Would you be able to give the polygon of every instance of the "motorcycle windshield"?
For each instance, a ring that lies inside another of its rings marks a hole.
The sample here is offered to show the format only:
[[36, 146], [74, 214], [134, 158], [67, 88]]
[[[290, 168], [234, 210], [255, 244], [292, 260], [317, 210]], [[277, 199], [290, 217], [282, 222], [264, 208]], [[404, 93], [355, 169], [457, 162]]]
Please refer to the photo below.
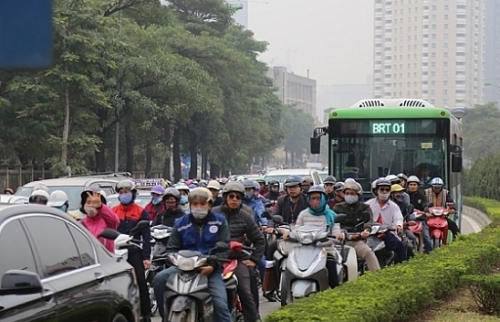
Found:
[[322, 247], [306, 246], [300, 246], [293, 249], [293, 260], [297, 265], [298, 269], [301, 271], [305, 271], [311, 267], [315, 261], [317, 261], [321, 255], [323, 249]]

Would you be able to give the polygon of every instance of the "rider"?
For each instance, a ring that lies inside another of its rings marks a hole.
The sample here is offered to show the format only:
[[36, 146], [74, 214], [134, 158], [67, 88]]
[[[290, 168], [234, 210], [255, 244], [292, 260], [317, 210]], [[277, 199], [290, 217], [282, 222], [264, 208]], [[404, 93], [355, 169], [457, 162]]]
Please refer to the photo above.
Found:
[[77, 218], [76, 216], [72, 214], [67, 211], [69, 206], [69, 200], [67, 195], [64, 191], [60, 190], [56, 190], [51, 193], [48, 201], [47, 206], [55, 208], [60, 210], [66, 213], [76, 220]]
[[[349, 182], [344, 185], [343, 195], [344, 193], [345, 202], [341, 202], [336, 204], [333, 210], [337, 213], [345, 213], [347, 216], [340, 224], [341, 229], [345, 230], [349, 233], [360, 233], [362, 238], [368, 238], [371, 230], [372, 222], [372, 213], [370, 207], [359, 201], [362, 192], [359, 186], [354, 182]], [[365, 260], [368, 268], [372, 273], [380, 268], [378, 260], [374, 252], [366, 244], [363, 240], [348, 240], [345, 244], [355, 249], [357, 256]], [[339, 231], [333, 231], [338, 240], [342, 240], [344, 238], [344, 234]], [[363, 219], [364, 215], [368, 215], [369, 219], [366, 223]]]
[[182, 217], [185, 213], [179, 208], [180, 195], [179, 191], [175, 187], [171, 187], [166, 189], [162, 198], [162, 202], [164, 206], [164, 211], [157, 216], [156, 217], [153, 223], [153, 226], [160, 225], [164, 225], [169, 227], [173, 227], [176, 219]]
[[338, 203], [344, 202], [344, 182], [337, 182], [334, 186], [334, 192], [335, 196], [333, 200], [333, 206]]
[[419, 178], [415, 175], [411, 175], [408, 179], [407, 184], [407, 192], [410, 197], [410, 203], [414, 206], [414, 210], [415, 209], [425, 212], [427, 216], [422, 216], [418, 219], [422, 222], [422, 232], [424, 244], [424, 252], [428, 253], [433, 250], [433, 242], [430, 236], [429, 227], [428, 229], [426, 218], [431, 215], [428, 212], [428, 203], [425, 195], [419, 190], [420, 182]]
[[[135, 240], [142, 240], [142, 250], [135, 246], [131, 246], [128, 251], [128, 255], [127, 262], [134, 267], [137, 283], [139, 287], [140, 303], [143, 321], [150, 321], [149, 315], [150, 313], [150, 300], [148, 288], [145, 278], [145, 269], [149, 269], [150, 265], [151, 249], [151, 235], [149, 225], [138, 231], [134, 236]], [[118, 198], [121, 203], [111, 209], [118, 215], [120, 222], [117, 231], [123, 234], [130, 234], [131, 230], [136, 226], [138, 222], [144, 220], [149, 221], [149, 215], [146, 210], [134, 202], [137, 195], [137, 191], [135, 182], [129, 179], [118, 182], [115, 189], [119, 195]]]
[[336, 178], [333, 176], [327, 176], [323, 181], [323, 183], [325, 191], [327, 198], [328, 206], [333, 207], [335, 203], [335, 199], [334, 201], [335, 196], [334, 187], [336, 183]]
[[13, 189], [11, 188], [7, 188], [4, 190], [4, 194], [9, 195], [14, 195], [15, 193]]
[[189, 211], [188, 196], [190, 192], [190, 189], [186, 183], [180, 183], [175, 186], [175, 187], [179, 192], [181, 196], [179, 203], [180, 205], [181, 210], [185, 213], [188, 213]]
[[[401, 185], [401, 180], [398, 176], [391, 174], [387, 176], [386, 175], [385, 179], [390, 181], [391, 185], [397, 184]], [[410, 203], [410, 199], [408, 194], [405, 192], [403, 192], [404, 197], [404, 201], [408, 204]]]
[[210, 180], [207, 185], [206, 188], [210, 190], [212, 194], [213, 198], [213, 207], [216, 207], [222, 204], [223, 202], [223, 198], [219, 196], [221, 187], [219, 182], [215, 180]]
[[151, 201], [146, 205], [145, 210], [148, 212], [150, 221], [154, 221], [154, 220], [156, 216], [164, 211], [164, 204], [162, 203], [162, 199], [164, 192], [164, 187], [161, 185], [155, 185], [151, 190]]
[[[366, 204], [370, 206], [373, 214], [373, 221], [396, 229], [397, 234], [401, 234], [403, 231], [403, 222], [404, 220], [399, 206], [390, 200], [391, 182], [386, 179], [379, 179], [376, 184], [377, 197], [367, 201]], [[383, 238], [387, 249], [394, 251], [399, 262], [405, 261], [407, 258], [404, 245], [400, 239], [394, 234], [385, 234]]]
[[[327, 195], [324, 188], [320, 185], [315, 185], [310, 188], [307, 193], [308, 207], [300, 213], [297, 219], [296, 226], [311, 226], [320, 227], [323, 231], [327, 231], [328, 229], [333, 228], [336, 216], [335, 212], [331, 210], [327, 203]], [[329, 281], [329, 286], [333, 288], [339, 285], [339, 278], [337, 272], [337, 266], [334, 260], [327, 260], [327, 266]]]
[[242, 183], [238, 182], [230, 182], [224, 186], [223, 195], [223, 205], [212, 208], [212, 212], [224, 215], [229, 225], [230, 235], [231, 240], [236, 240], [243, 244], [247, 238], [250, 241], [255, 249], [252, 253], [250, 258], [239, 261], [235, 273], [238, 280], [238, 294], [241, 300], [243, 307], [244, 321], [257, 321], [259, 318], [258, 305], [255, 301], [254, 295], [252, 292], [251, 277], [256, 266], [260, 262], [264, 255], [265, 243], [264, 236], [250, 214], [242, 209], [242, 200], [246, 192]]
[[272, 201], [276, 201], [281, 195], [279, 189], [280, 189], [280, 185], [279, 181], [275, 180], [270, 180], [269, 183], [269, 192], [266, 197], [267, 198]]
[[[168, 242], [167, 249], [168, 253], [174, 253], [180, 250], [185, 250], [198, 251], [205, 255], [208, 255], [210, 249], [214, 248], [216, 243], [220, 241], [228, 244], [230, 240], [230, 232], [228, 224], [224, 216], [211, 211], [212, 203], [212, 195], [208, 189], [204, 188], [196, 188], [189, 194], [190, 212], [175, 222], [174, 228]], [[227, 295], [219, 263], [214, 261], [205, 266], [199, 268], [199, 273], [208, 277], [208, 290], [212, 298], [214, 322], [232, 322], [227, 302]], [[176, 267], [173, 266], [160, 272], [155, 276], [153, 281], [155, 296], [158, 303], [158, 309], [163, 321], [167, 321], [168, 317], [165, 317], [164, 306], [164, 295], [168, 279], [171, 275], [182, 272]], [[227, 258], [227, 252], [217, 254], [220, 259]]]
[[31, 194], [28, 202], [31, 204], [47, 205], [48, 201], [50, 197], [49, 193], [47, 191], [40, 189], [36, 190], [34, 190]]
[[251, 208], [253, 213], [253, 218], [258, 225], [260, 223], [263, 227], [268, 225], [267, 218], [262, 216], [265, 210], [264, 205], [260, 199], [255, 196], [255, 188], [253, 180], [243, 180], [242, 183], [245, 189], [245, 193], [243, 197], [242, 203]]
[[[444, 183], [442, 179], [438, 177], [434, 177], [430, 182], [431, 188], [426, 189], [425, 192], [428, 202], [434, 206], [439, 207], [450, 208], [450, 214], [454, 214], [456, 211], [455, 205], [453, 199], [448, 190], [443, 189]], [[447, 217], [448, 227], [452, 232], [454, 240], [460, 232], [459, 228], [455, 222]]]
[[302, 179], [302, 187], [301, 185], [302, 191], [303, 193], [307, 193], [307, 192], [309, 189], [314, 183], [314, 182], [311, 176], [304, 176]]
[[400, 185], [404, 188], [406, 189], [407, 188], [407, 184], [408, 178], [404, 173], [401, 173], [397, 174], [397, 176], [398, 177], [400, 181]]
[[285, 180], [284, 184], [287, 194], [287, 195], [279, 197], [278, 200], [277, 205], [272, 215], [278, 215], [282, 216], [285, 222], [294, 225], [298, 216], [300, 212], [308, 207], [307, 199], [305, 195], [301, 193], [301, 187], [302, 181], [301, 177], [296, 175], [292, 175]]
[[[391, 186], [391, 191], [390, 196], [392, 201], [396, 203], [400, 209], [405, 222], [407, 222], [410, 226], [416, 224], [415, 217], [413, 213], [413, 207], [411, 204], [405, 203], [404, 197], [403, 192], [404, 194], [404, 189], [400, 184], [396, 184]], [[411, 232], [409, 228], [405, 228], [404, 232], [407, 237], [412, 243], [412, 245], [416, 245], [416, 239], [415, 235]], [[409, 249], [407, 255], [413, 256], [413, 249]]]
[[263, 177], [259, 177], [256, 181], [259, 183], [260, 187], [260, 193], [263, 197], [267, 198], [267, 196], [269, 193], [269, 188], [266, 184], [266, 179]]

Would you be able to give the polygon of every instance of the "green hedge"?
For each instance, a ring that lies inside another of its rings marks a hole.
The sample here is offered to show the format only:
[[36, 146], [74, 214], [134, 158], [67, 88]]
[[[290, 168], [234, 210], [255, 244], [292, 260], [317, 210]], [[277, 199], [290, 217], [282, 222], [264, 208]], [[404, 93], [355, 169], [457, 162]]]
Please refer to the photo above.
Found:
[[[345, 284], [338, 288], [315, 294], [270, 314], [265, 320], [266, 322], [323, 321], [352, 321], [363, 322], [402, 321], [412, 318], [420, 311], [436, 303], [445, 296], [453, 292], [460, 284], [460, 277], [464, 275], [489, 270], [492, 266], [500, 261], [500, 229], [494, 224], [479, 233], [459, 237], [457, 241], [447, 246], [436, 250], [430, 254], [419, 256], [406, 263], [395, 266], [373, 273], [368, 273], [354, 281]], [[487, 213], [494, 222], [500, 223], [500, 202], [474, 197], [464, 199], [467, 205], [477, 208]]]

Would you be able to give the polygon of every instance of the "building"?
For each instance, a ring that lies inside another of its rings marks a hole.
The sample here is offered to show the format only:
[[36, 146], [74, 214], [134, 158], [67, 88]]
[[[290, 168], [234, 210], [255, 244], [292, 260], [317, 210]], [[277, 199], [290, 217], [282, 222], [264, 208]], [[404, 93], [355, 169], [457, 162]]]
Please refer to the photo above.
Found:
[[487, 85], [484, 90], [485, 97], [484, 101], [487, 102], [492, 101], [496, 102], [500, 107], [500, 20], [497, 19], [500, 17], [500, 0], [486, 0], [486, 17], [485, 40], [485, 80]]
[[243, 26], [247, 29], [248, 29], [248, 1], [244, 0], [226, 0], [227, 3], [236, 10], [234, 14], [233, 15], [234, 20], [239, 24]]
[[462, 106], [468, 107], [484, 101], [485, 68], [484, 64], [485, 46], [485, 18], [486, 0], [375, 0], [374, 78], [374, 98], [389, 98], [408, 97], [425, 99], [437, 106], [447, 106], [451, 108]]
[[316, 80], [301, 76], [295, 74], [287, 71], [286, 67], [273, 67], [268, 69], [268, 75], [273, 81], [276, 89], [276, 94], [284, 104], [294, 106], [302, 110], [313, 117], [316, 121], [317, 117], [316, 112]]

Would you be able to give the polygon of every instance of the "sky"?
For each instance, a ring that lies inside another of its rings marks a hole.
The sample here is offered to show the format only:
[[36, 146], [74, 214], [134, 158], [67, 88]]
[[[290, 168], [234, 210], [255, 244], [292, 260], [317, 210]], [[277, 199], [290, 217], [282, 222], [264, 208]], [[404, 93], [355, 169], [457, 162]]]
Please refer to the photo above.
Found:
[[269, 42], [268, 50], [258, 58], [272, 66], [286, 66], [297, 75], [306, 76], [309, 69], [310, 78], [317, 79], [317, 113], [320, 120], [323, 119], [323, 109], [340, 105], [351, 105], [362, 98], [371, 98], [372, 92], [371, 80], [373, 69], [373, 44], [374, 2], [369, 0], [248, 0], [248, 27], [255, 33], [255, 38]]

